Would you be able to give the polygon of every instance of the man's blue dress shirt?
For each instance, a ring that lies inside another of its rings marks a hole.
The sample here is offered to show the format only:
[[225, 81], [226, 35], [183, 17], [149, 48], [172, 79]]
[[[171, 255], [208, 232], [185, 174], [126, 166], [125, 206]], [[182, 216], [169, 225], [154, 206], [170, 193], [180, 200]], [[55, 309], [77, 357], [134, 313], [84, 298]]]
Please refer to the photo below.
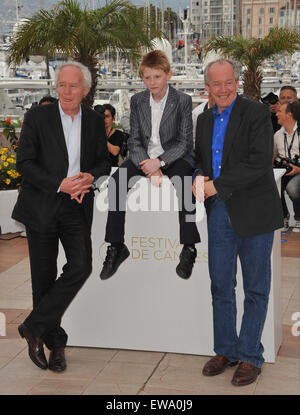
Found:
[[234, 100], [232, 104], [225, 109], [219, 114], [218, 112], [217, 105], [214, 106], [213, 111], [214, 124], [213, 128], [212, 145], [212, 162], [213, 176], [213, 180], [217, 178], [220, 175], [221, 167], [224, 142], [227, 127], [231, 113], [235, 100]]

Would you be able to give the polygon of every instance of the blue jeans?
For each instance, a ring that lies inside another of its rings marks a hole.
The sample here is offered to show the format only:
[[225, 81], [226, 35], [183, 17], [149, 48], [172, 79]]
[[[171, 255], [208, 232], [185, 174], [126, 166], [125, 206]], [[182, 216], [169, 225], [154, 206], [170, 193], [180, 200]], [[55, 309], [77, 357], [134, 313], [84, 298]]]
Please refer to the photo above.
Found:
[[[271, 275], [270, 257], [273, 243], [274, 232], [248, 237], [239, 237], [233, 229], [224, 202], [217, 197], [212, 205], [208, 220], [208, 234], [209, 264], [213, 309], [214, 339], [214, 353], [227, 357], [231, 361], [241, 360], [260, 367], [264, 361], [262, 354], [264, 349], [261, 343], [261, 337], [267, 312]], [[238, 255], [241, 263], [245, 298], [244, 303], [244, 311], [239, 336], [236, 329], [236, 298], [235, 294], [237, 262]]]

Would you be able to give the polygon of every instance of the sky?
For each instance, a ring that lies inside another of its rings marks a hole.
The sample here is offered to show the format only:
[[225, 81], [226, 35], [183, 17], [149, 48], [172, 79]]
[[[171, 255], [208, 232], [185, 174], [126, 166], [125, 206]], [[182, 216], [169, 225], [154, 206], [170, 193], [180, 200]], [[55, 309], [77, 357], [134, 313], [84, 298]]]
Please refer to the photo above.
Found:
[[[18, 0], [20, 7], [20, 16], [26, 10], [27, 14], [29, 9], [35, 12], [41, 8], [45, 8], [47, 9], [51, 8], [53, 4], [58, 3], [59, 0]], [[184, 8], [191, 3], [189, 0], [149, 0], [153, 5], [157, 4], [160, 8], [163, 2], [165, 8], [170, 7], [175, 11], [178, 11], [179, 7]], [[4, 15], [3, 11], [8, 8], [14, 11], [16, 6], [16, 0], [0, 0], [0, 11]], [[96, 7], [102, 7], [110, 0], [77, 0], [83, 5], [90, 5]], [[146, 0], [130, 0], [133, 4], [141, 6], [146, 4]]]
[[[0, 34], [4, 34], [11, 30], [10, 27], [16, 19], [16, 0], [0, 0]], [[42, 8], [50, 10], [60, 0], [17, 0], [19, 5], [19, 18], [26, 17], [30, 17]], [[171, 7], [175, 12], [179, 11], [180, 6], [182, 11], [186, 6], [190, 4], [190, 0], [148, 0], [154, 5], [161, 7], [164, 2], [164, 8]], [[102, 7], [110, 0], [77, 0], [83, 5], [87, 5], [93, 7]], [[146, 0], [128, 0], [138, 6], [142, 6], [146, 4]], [[8, 22], [9, 26], [5, 23]]]
[[[190, 4], [190, 0], [163, 0], [165, 8], [170, 7], [175, 11], [177, 11], [180, 6], [183, 8]], [[94, 6], [100, 5], [100, 7], [106, 4], [106, 0], [81, 0], [81, 3], [86, 3], [90, 2], [91, 3], [96, 5]], [[144, 0], [130, 0], [133, 4], [141, 6], [145, 4], [147, 2]], [[161, 7], [162, 3], [162, 0], [150, 0], [150, 1], [154, 6], [157, 2], [158, 7]]]

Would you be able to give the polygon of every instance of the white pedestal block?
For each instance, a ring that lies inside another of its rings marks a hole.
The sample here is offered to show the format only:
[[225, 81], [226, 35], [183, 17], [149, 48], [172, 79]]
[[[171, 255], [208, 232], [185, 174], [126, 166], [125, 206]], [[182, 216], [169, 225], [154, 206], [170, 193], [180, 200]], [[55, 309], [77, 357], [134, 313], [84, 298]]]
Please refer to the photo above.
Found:
[[11, 218], [12, 211], [17, 200], [18, 195], [18, 191], [13, 189], [14, 190], [0, 190], [0, 225], [2, 234], [19, 232], [25, 230], [24, 225], [18, 222]]
[[[171, 352], [214, 356], [213, 340], [212, 304], [208, 269], [207, 234], [206, 216], [197, 224], [201, 238], [201, 243], [197, 244], [198, 255], [190, 280], [184, 280], [177, 276], [175, 269], [179, 261], [179, 257], [182, 247], [179, 243], [179, 234], [178, 211], [142, 212], [126, 211], [125, 241], [131, 253], [130, 257], [122, 264], [116, 274], [106, 281], [100, 280], [99, 276], [105, 256], [107, 245], [104, 240], [107, 213], [99, 212], [96, 205], [103, 206], [103, 198], [100, 194], [95, 200], [94, 219], [92, 229], [93, 257], [93, 272], [64, 315], [62, 324], [69, 336], [68, 345], [77, 346]], [[267, 362], [274, 362], [282, 339], [281, 327], [280, 286], [281, 255], [280, 250], [280, 232], [276, 230], [272, 256], [272, 282], [268, 312], [262, 338], [262, 342], [265, 348], [264, 357]], [[237, 323], [239, 331], [243, 309], [243, 290], [240, 264], [238, 264], [236, 293], [238, 314]], [[162, 191], [169, 188], [171, 195], [175, 194], [172, 184], [167, 180]], [[60, 249], [59, 264], [63, 265], [65, 260], [63, 250]], [[143, 178], [138, 183], [146, 188], [151, 185]], [[202, 217], [203, 209], [202, 204], [198, 209], [198, 217]], [[134, 193], [128, 199], [136, 200]]]

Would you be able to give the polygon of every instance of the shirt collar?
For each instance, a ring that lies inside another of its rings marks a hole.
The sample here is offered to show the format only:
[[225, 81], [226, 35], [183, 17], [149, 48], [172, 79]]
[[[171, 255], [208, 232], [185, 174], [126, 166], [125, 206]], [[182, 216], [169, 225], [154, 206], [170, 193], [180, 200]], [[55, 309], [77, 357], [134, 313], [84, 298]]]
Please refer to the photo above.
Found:
[[[62, 108], [59, 99], [58, 101], [59, 111], [62, 118], [68, 119], [66, 118], [68, 117], [72, 118], [69, 115], [64, 112]], [[79, 111], [74, 117], [74, 119], [78, 117], [81, 117], [82, 113], [81, 104], [79, 107]]]
[[288, 133], [285, 128], [286, 127], [282, 126], [283, 130], [283, 132], [287, 134], [288, 135], [290, 135], [294, 133], [297, 128], [298, 127], [297, 122], [296, 122], [293, 129], [292, 133]]
[[163, 98], [159, 101], [158, 102], [154, 100], [151, 91], [150, 94], [150, 107], [152, 107], [152, 105], [157, 104], [155, 105], [160, 105], [162, 108], [165, 104], [168, 96], [169, 90], [169, 85], [166, 92], [166, 93]]
[[220, 113], [218, 113], [218, 109], [216, 103], [213, 108], [213, 113], [215, 117], [223, 115], [224, 116], [229, 116], [235, 103], [237, 96], [232, 103], [232, 104], [227, 107]]

